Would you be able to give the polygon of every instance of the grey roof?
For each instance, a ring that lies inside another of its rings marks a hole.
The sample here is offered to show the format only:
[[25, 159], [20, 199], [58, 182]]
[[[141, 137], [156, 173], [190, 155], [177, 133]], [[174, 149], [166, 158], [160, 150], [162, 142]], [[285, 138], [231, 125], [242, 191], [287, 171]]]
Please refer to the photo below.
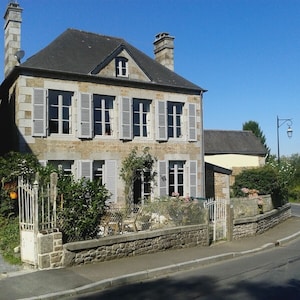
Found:
[[240, 154], [260, 156], [264, 156], [268, 153], [265, 147], [261, 142], [260, 139], [255, 136], [251, 131], [237, 131], [215, 130], [204, 130], [204, 149], [205, 155], [228, 154]]
[[40, 70], [55, 71], [77, 74], [92, 75], [97, 73], [124, 49], [129, 52], [134, 60], [150, 79], [152, 84], [175, 87], [200, 91], [205, 91], [200, 87], [185, 79], [162, 65], [125, 41], [124, 39], [113, 37], [72, 29], [67, 29], [50, 44], [23, 63], [20, 67]]

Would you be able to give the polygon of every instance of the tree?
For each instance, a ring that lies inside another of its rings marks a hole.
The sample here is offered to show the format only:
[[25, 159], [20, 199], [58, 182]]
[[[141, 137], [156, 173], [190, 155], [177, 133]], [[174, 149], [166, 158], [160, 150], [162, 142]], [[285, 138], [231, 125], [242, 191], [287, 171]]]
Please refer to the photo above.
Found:
[[255, 121], [250, 120], [250, 121], [244, 123], [243, 126], [243, 130], [245, 130], [252, 131], [255, 136], [260, 139], [262, 144], [263, 144], [267, 151], [267, 158], [269, 157], [270, 153], [270, 149], [267, 145], [266, 140], [266, 138], [261, 129], [258, 123]]

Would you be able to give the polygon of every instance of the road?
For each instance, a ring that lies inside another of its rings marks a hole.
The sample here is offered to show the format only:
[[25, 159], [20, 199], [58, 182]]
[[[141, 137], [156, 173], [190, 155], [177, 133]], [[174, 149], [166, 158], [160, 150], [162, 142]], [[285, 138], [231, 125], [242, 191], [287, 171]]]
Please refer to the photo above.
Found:
[[300, 217], [300, 204], [294, 204], [292, 203], [291, 205], [292, 215], [299, 217]]
[[284, 246], [273, 248], [269, 250], [250, 255], [183, 272], [176, 273], [167, 277], [159, 278], [149, 281], [119, 287], [78, 297], [68, 298], [74, 300], [118, 299], [127, 300], [157, 300], [161, 299], [184, 300], [196, 299], [211, 300], [220, 299], [225, 300], [230, 299], [257, 300], [282, 299], [289, 300], [300, 299], [300, 238]]

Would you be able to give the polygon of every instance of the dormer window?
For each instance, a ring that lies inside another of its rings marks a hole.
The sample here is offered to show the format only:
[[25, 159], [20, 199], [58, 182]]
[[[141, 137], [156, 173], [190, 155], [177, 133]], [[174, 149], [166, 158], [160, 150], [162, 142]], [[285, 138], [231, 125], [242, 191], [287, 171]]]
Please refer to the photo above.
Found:
[[128, 59], [124, 57], [117, 57], [115, 61], [116, 61], [116, 76], [119, 77], [128, 77]]

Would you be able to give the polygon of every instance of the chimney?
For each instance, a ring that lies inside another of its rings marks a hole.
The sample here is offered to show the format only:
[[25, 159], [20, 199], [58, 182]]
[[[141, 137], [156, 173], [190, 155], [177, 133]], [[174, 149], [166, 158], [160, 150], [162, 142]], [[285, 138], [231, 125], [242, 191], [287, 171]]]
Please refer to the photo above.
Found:
[[163, 32], [156, 35], [154, 43], [154, 48], [155, 60], [171, 70], [174, 71], [174, 37], [170, 36], [169, 33], [167, 33]]
[[19, 64], [20, 60], [20, 54], [21, 36], [22, 10], [16, 0], [10, 2], [7, 7], [4, 17], [5, 22], [4, 29], [4, 35], [5, 49], [4, 74], [6, 78], [14, 67]]

